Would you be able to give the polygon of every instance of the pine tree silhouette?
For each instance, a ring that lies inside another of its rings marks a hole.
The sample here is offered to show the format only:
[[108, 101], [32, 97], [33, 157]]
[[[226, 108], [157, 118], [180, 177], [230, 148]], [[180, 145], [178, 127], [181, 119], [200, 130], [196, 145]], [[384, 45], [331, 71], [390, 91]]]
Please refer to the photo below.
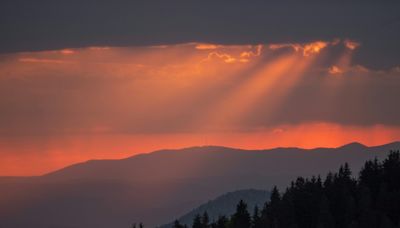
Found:
[[246, 203], [242, 200], [238, 203], [235, 213], [229, 218], [222, 216], [217, 221], [210, 224], [208, 214], [196, 215], [193, 221], [193, 228], [203, 228], [207, 227], [216, 228], [330, 228], [400, 228], [400, 151], [391, 151], [386, 159], [382, 163], [376, 159], [365, 162], [360, 172], [358, 180], [354, 179], [347, 163], [340, 167], [337, 173], [329, 173], [323, 181], [320, 176], [309, 178], [298, 177], [282, 195], [275, 186], [272, 190], [270, 200], [266, 203], [261, 211], [256, 207], [252, 216], [248, 212]]
[[249, 213], [247, 209], [247, 204], [242, 200], [240, 200], [239, 205], [238, 203], [236, 211], [233, 215], [231, 219], [231, 227], [234, 228], [249, 228], [251, 225], [251, 218]]
[[195, 215], [193, 222], [193, 224], [192, 228], [202, 228], [202, 224], [201, 217], [198, 213], [197, 215]]
[[202, 217], [201, 220], [201, 227], [204, 228], [209, 228], [210, 224], [209, 225], [210, 220], [209, 222], [209, 217], [207, 212], [204, 212]]

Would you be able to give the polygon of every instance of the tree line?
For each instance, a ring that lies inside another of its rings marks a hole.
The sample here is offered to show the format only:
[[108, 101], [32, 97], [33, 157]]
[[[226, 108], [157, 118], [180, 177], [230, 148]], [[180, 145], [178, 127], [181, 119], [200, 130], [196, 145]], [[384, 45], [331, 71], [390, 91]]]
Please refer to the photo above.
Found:
[[[232, 216], [222, 215], [215, 221], [211, 221], [207, 213], [195, 216], [191, 228], [198, 228], [400, 228], [400, 151], [391, 151], [384, 161], [373, 160], [367, 161], [362, 168], [357, 178], [354, 178], [347, 163], [341, 166], [337, 172], [329, 174], [322, 180], [320, 176], [309, 178], [298, 177], [282, 194], [275, 186], [272, 190], [270, 200], [261, 208], [255, 207], [250, 213], [245, 202], [240, 201], [237, 206], [236, 211]], [[189, 228], [182, 224], [177, 220], [173, 224], [173, 228]]]

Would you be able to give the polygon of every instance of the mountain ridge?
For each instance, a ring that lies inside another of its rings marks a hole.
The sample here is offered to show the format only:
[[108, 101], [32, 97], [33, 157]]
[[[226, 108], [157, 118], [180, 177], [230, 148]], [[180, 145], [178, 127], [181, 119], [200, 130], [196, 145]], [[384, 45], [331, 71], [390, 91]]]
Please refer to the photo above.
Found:
[[[325, 175], [330, 171], [335, 171], [343, 163], [348, 162], [354, 174], [358, 173], [365, 160], [385, 157], [389, 151], [400, 149], [400, 143], [397, 142], [373, 147], [363, 147], [357, 144], [352, 144], [336, 148], [316, 148], [311, 150], [295, 148], [278, 148], [267, 150], [244, 150], [221, 147], [196, 147], [142, 154], [119, 160], [99, 160], [82, 163], [42, 176], [32, 178], [0, 179], [0, 195], [8, 196], [0, 199], [0, 213], [7, 208], [8, 217], [0, 217], [0, 223], [10, 228], [31, 226], [45, 228], [53, 227], [58, 224], [76, 228], [91, 227], [103, 228], [128, 226], [134, 222], [144, 222], [146, 226], [155, 226], [169, 222], [178, 215], [183, 214], [197, 206], [224, 193], [240, 189], [262, 189], [269, 190], [275, 185], [281, 188], [288, 186], [292, 180], [299, 176]], [[73, 221], [83, 221], [75, 225]], [[109, 212], [112, 207], [114, 212]]]
[[[400, 147], [400, 142], [394, 142], [378, 146], [368, 147], [359, 143], [354, 142], [335, 148], [328, 148], [324, 147], [320, 148], [305, 149], [294, 147], [280, 147], [268, 149], [249, 150], [218, 146], [198, 146], [176, 149], [168, 149], [134, 155], [123, 159], [108, 159], [90, 160], [85, 162], [74, 164], [41, 176], [42, 177], [49, 178], [60, 175], [65, 175], [65, 173], [72, 172], [77, 169], [86, 169], [85, 173], [90, 173], [91, 168], [87, 167], [99, 167], [114, 163], [121, 163], [119, 164], [134, 162], [132, 163], [137, 163], [140, 161], [144, 161], [155, 158], [167, 157], [171, 158], [179, 156], [186, 156], [187, 153], [191, 153], [192, 156], [206, 156], [210, 154], [217, 156], [228, 152], [240, 156], [244, 154], [244, 156], [250, 155], [251, 156], [257, 154], [273, 154], [280, 151], [284, 151], [284, 153], [306, 152], [315, 152], [339, 150], [360, 150], [385, 147]], [[106, 172], [106, 177], [110, 172]], [[123, 170], [119, 171], [123, 173]], [[72, 179], [73, 173], [71, 177]]]
[[[310, 151], [323, 149], [324, 150], [329, 149], [327, 150], [334, 149], [342, 149], [348, 147], [370, 148], [395, 145], [400, 147], [400, 141], [394, 141], [386, 144], [370, 146], [367, 146], [361, 143], [355, 141], [355, 142], [348, 143], [341, 146], [335, 147], [318, 147], [312, 148], [290, 147], [278, 147], [263, 149], [247, 149], [230, 147], [213, 145], [209, 145], [186, 147], [174, 149], [163, 149], [147, 152], [136, 154], [125, 158], [117, 159], [91, 159], [86, 161], [75, 163], [53, 171], [51, 171], [42, 175], [34, 176], [14, 176], [17, 177], [38, 177], [51, 175], [54, 173], [62, 171], [70, 168], [71, 167], [88, 164], [90, 163], [122, 161], [127, 160], [136, 159], [140, 157], [152, 155], [156, 154], [184, 152], [190, 150], [205, 150], [203, 149], [210, 150], [210, 149], [217, 150], [225, 150], [227, 149], [232, 151], [243, 152], [268, 152], [276, 150], [301, 150]], [[9, 177], [7, 176], [0, 176], [0, 178], [5, 177]]]

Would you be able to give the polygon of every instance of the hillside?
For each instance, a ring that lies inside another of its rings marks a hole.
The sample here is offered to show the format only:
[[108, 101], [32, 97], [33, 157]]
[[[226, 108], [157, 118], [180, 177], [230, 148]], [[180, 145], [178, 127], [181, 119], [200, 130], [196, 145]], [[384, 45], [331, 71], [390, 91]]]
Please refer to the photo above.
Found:
[[286, 228], [290, 227], [305, 228], [394, 228], [400, 227], [400, 151], [393, 151], [383, 160], [374, 159], [366, 161], [359, 174], [355, 178], [348, 164], [343, 164], [336, 172], [332, 172], [324, 177], [299, 177], [290, 184], [285, 190], [280, 192], [278, 188], [274, 187], [269, 200], [262, 207], [254, 208], [243, 199], [239, 199], [235, 211], [220, 215], [217, 219], [210, 220], [207, 212], [195, 216], [190, 225], [183, 221], [175, 220], [172, 226], [174, 228], [200, 228], [204, 227], [221, 228]]
[[[192, 225], [193, 218], [197, 215], [203, 215], [206, 211], [211, 221], [217, 220], [220, 215], [231, 215], [235, 212], [237, 203], [241, 200], [243, 200], [248, 204], [249, 208], [253, 208], [256, 206], [262, 208], [265, 202], [269, 199], [270, 195], [269, 191], [250, 189], [246, 190], [241, 190], [227, 193], [220, 196], [203, 204], [186, 214], [182, 216], [178, 219], [182, 224]], [[173, 223], [161, 226], [160, 228], [165, 228], [172, 227]]]
[[374, 147], [367, 147], [356, 143], [337, 148], [320, 148], [309, 150], [294, 148], [281, 148], [266, 150], [243, 150], [220, 147], [196, 147], [177, 150], [164, 150], [120, 160], [102, 160], [80, 163], [40, 177], [28, 178], [0, 178], [0, 214], [0, 223], [9, 228], [30, 226], [44, 228], [57, 227], [61, 224], [68, 228], [94, 227], [98, 228], [117, 227], [127, 227], [131, 223], [141, 221], [149, 227], [167, 223], [178, 215], [182, 215], [199, 205], [224, 193], [240, 189], [271, 189], [273, 185], [284, 188], [292, 180], [299, 176], [324, 175], [329, 171], [336, 170], [343, 162], [348, 162], [356, 175], [364, 161], [375, 157], [382, 158], [392, 149], [400, 149], [400, 142]]

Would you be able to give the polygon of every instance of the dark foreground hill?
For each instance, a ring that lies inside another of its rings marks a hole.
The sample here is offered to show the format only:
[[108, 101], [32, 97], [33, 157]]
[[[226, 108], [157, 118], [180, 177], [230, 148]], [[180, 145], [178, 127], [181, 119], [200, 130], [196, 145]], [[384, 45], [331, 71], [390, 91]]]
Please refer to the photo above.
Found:
[[217, 220], [210, 220], [207, 212], [194, 216], [192, 223], [176, 220], [173, 224], [172, 228], [201, 228], [205, 227], [216, 228], [400, 228], [400, 151], [392, 151], [385, 160], [381, 161], [376, 159], [367, 161], [362, 168], [358, 177], [354, 178], [348, 163], [341, 166], [338, 172], [330, 173], [324, 178], [314, 176], [310, 178], [299, 177], [281, 194], [275, 186], [272, 190], [270, 200], [266, 202], [262, 208], [255, 206], [253, 212], [248, 210], [250, 205], [245, 203], [245, 200], [239, 200], [235, 212], [219, 216]]
[[27, 178], [0, 178], [0, 226], [9, 228], [22, 227], [38, 227], [45, 228], [56, 227], [73, 228], [94, 227], [98, 228], [119, 227], [128, 227], [133, 222], [143, 221], [147, 226], [154, 226], [166, 223], [203, 203], [224, 193], [238, 189], [271, 189], [274, 184], [284, 188], [292, 180], [299, 176], [324, 175], [329, 171], [336, 170], [343, 162], [348, 162], [356, 174], [365, 161], [375, 157], [384, 158], [390, 150], [400, 149], [400, 142], [374, 147], [368, 147], [354, 143], [338, 148], [319, 148], [311, 150], [292, 148], [282, 148], [250, 151], [219, 147], [196, 147], [178, 150], [164, 150], [120, 160], [101, 160], [91, 161], [71, 166], [44, 176]]

